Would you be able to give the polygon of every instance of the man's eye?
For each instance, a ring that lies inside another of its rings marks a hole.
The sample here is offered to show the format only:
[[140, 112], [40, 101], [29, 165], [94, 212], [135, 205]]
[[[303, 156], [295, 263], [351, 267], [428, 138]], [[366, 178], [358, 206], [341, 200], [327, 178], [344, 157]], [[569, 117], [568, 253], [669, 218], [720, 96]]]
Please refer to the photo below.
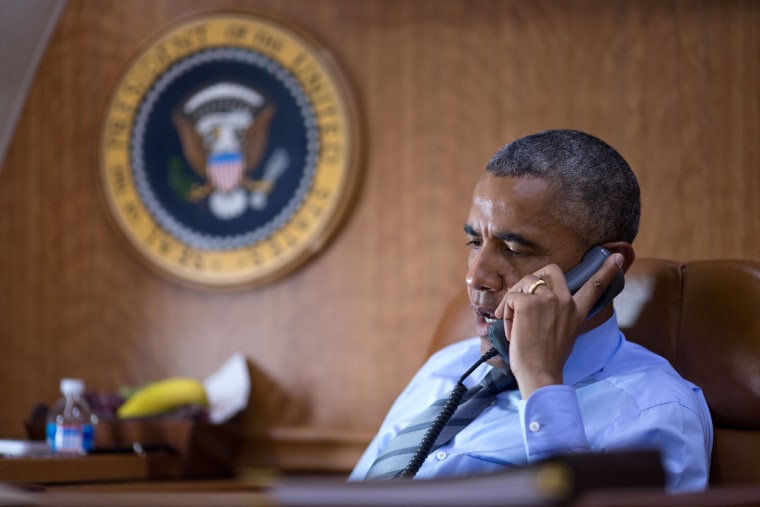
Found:
[[466, 246], [470, 246], [471, 247], [476, 248], [481, 246], [481, 241], [477, 239], [469, 239], [471, 240], [467, 241]]
[[529, 255], [528, 253], [523, 251], [515, 250], [505, 245], [505, 249], [508, 254], [513, 257], [525, 257]]

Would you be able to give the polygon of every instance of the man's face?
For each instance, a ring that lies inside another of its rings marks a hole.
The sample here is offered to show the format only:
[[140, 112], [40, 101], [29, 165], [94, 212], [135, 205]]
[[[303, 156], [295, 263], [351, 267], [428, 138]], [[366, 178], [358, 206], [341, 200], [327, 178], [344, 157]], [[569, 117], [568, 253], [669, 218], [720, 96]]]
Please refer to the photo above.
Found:
[[482, 353], [490, 348], [485, 317], [491, 317], [509, 288], [524, 276], [552, 263], [567, 271], [581, 260], [584, 250], [573, 231], [557, 221], [553, 194], [544, 180], [530, 177], [500, 177], [485, 173], [476, 186], [468, 218], [465, 227], [470, 248], [466, 280], [469, 296], [476, 318], [476, 330], [481, 339]]

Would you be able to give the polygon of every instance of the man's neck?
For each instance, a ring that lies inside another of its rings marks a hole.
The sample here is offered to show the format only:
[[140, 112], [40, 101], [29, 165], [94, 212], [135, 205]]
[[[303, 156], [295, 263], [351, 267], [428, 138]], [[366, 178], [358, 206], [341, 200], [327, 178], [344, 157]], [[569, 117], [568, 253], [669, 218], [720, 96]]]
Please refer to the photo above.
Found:
[[586, 320], [580, 327], [577, 334], [580, 335], [589, 331], [599, 326], [608, 320], [613, 314], [613, 307], [612, 302], [603, 308], [598, 312], [591, 318]]

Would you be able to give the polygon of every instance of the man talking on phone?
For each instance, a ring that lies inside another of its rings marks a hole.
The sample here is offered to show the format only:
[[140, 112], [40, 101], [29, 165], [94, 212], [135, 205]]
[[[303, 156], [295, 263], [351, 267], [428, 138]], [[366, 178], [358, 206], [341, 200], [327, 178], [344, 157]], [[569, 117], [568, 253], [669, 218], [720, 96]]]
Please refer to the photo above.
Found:
[[[681, 377], [665, 359], [625, 338], [618, 326], [611, 299], [603, 297], [622, 269], [624, 273], [635, 260], [632, 244], [638, 232], [641, 205], [638, 182], [629, 165], [616, 150], [594, 136], [574, 130], [550, 130], [523, 137], [503, 147], [493, 156], [476, 186], [464, 229], [469, 252], [466, 280], [477, 335], [441, 349], [424, 364], [392, 406], [378, 432], [352, 472], [349, 480], [446, 477], [500, 471], [564, 453], [642, 449], [660, 450], [669, 491], [682, 492], [707, 488], [713, 435], [710, 414], [701, 389]], [[593, 252], [605, 252], [600, 262], [573, 294], [565, 275]], [[493, 329], [503, 326], [505, 337], [500, 353], [492, 356]], [[442, 424], [439, 416], [444, 405], [450, 413]], [[420, 457], [420, 441], [430, 440]], [[452, 409], [451, 396], [458, 397]], [[430, 426], [437, 428], [431, 439]], [[481, 364], [463, 377], [480, 360]]]

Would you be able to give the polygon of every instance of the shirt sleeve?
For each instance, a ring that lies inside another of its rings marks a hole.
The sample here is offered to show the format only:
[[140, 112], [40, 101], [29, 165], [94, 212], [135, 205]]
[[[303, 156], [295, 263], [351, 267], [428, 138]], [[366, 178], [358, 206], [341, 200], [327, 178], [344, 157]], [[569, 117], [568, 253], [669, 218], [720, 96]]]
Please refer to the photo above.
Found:
[[[656, 449], [660, 452], [666, 476], [666, 488], [671, 492], [698, 491], [707, 488], [712, 444], [712, 434], [708, 412], [702, 413], [678, 402], [657, 403], [617, 419], [614, 424], [610, 424], [593, 447], [595, 451], [635, 449]], [[591, 448], [585, 432], [575, 390], [572, 386], [556, 385], [542, 388], [534, 392], [528, 399], [518, 402], [518, 406], [525, 448], [529, 463], [557, 454], [587, 451]]]
[[708, 416], [676, 402], [669, 402], [656, 405], [641, 411], [636, 417], [623, 420], [609, 429], [602, 444], [603, 449], [650, 448], [659, 450], [666, 476], [666, 488], [671, 492], [699, 491], [705, 489], [708, 483], [712, 443], [712, 433]]
[[564, 385], [551, 385], [536, 390], [527, 400], [523, 400], [518, 403], [524, 445], [529, 462], [540, 460], [556, 454], [586, 451], [590, 449], [583, 422], [575, 390], [573, 387]]

